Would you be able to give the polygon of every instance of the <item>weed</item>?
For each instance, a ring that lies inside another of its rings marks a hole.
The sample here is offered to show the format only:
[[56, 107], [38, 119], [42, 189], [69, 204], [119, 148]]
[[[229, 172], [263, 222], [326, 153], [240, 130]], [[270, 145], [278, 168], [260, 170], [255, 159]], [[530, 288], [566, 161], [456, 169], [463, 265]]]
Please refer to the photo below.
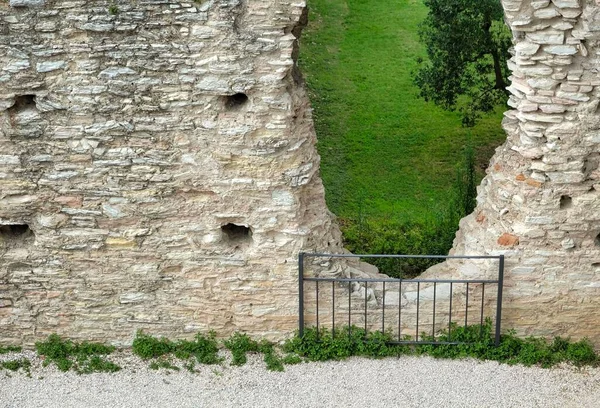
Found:
[[198, 333], [193, 341], [180, 340], [175, 345], [175, 356], [180, 359], [188, 359], [193, 356], [197, 359], [198, 363], [203, 364], [218, 364], [223, 360], [217, 355], [218, 351], [218, 345], [215, 332], [211, 331], [208, 336], [203, 336], [202, 334]]
[[184, 364], [184, 368], [188, 370], [189, 372], [194, 373], [196, 372], [195, 367], [195, 362], [194, 360], [190, 360]]
[[173, 365], [171, 361], [167, 359], [161, 359], [163, 360], [154, 361], [150, 363], [150, 368], [154, 370], [157, 370], [161, 368], [168, 369], [176, 371], [180, 371], [180, 367]]
[[25, 358], [23, 358], [16, 360], [12, 360], [1, 362], [0, 363], [0, 368], [3, 368], [12, 371], [19, 371], [17, 370], [22, 369], [28, 374], [30, 374], [30, 368], [31, 364], [30, 360], [29, 360]]
[[145, 360], [152, 358], [156, 358], [173, 352], [175, 349], [174, 343], [167, 339], [163, 338], [159, 339], [143, 333], [142, 331], [138, 331], [132, 345], [133, 353]]
[[22, 348], [19, 346], [0, 346], [0, 354], [6, 354], [10, 352], [18, 352], [22, 351]]
[[318, 331], [314, 328], [305, 329], [303, 339], [297, 335], [285, 343], [283, 350], [312, 361], [337, 360], [353, 356], [363, 356], [375, 358], [405, 354], [418, 354], [427, 355], [437, 358], [463, 358], [470, 357], [485, 360], [493, 360], [508, 364], [537, 365], [543, 367], [551, 367], [564, 361], [578, 366], [597, 364], [598, 357], [589, 341], [583, 340], [571, 343], [568, 339], [556, 338], [550, 344], [544, 339], [531, 337], [524, 339], [518, 338], [513, 331], [502, 335], [499, 346], [495, 346], [492, 334], [492, 323], [488, 318], [484, 325], [460, 326], [452, 324], [449, 331], [442, 331], [435, 337], [423, 334], [420, 339], [425, 341], [452, 342], [465, 343], [456, 345], [418, 345], [413, 347], [390, 344], [391, 338], [390, 334], [375, 331], [367, 333], [363, 330], [354, 326], [338, 330], [334, 332], [324, 329]]
[[38, 354], [45, 357], [44, 366], [54, 363], [60, 371], [67, 371], [73, 368], [79, 373], [106, 372], [114, 372], [120, 370], [119, 366], [104, 359], [100, 356], [111, 354], [114, 350], [114, 347], [96, 343], [83, 342], [78, 344], [68, 340], [64, 340], [56, 334], [51, 334], [45, 342], [36, 342], [36, 349]]
[[231, 351], [233, 358], [232, 365], [236, 365], [238, 366], [246, 364], [247, 360], [246, 354], [249, 352], [259, 352], [259, 344], [255, 341], [245, 334], [237, 332], [224, 342], [225, 347]]
[[268, 370], [273, 371], [280, 371], [280, 372], [284, 371], [284, 366], [282, 361], [279, 357], [275, 349], [273, 344], [266, 341], [262, 341], [259, 345], [259, 351], [264, 354], [264, 361], [266, 364]]
[[110, 4], [108, 10], [111, 15], [117, 15], [119, 13], [119, 9], [117, 5], [113, 3], [114, 4]]
[[133, 352], [145, 360], [152, 358], [156, 358], [170, 354], [174, 354], [176, 358], [184, 360], [195, 357], [199, 364], [217, 364], [223, 360], [218, 357], [218, 344], [215, 338], [216, 336], [214, 332], [210, 332], [208, 337], [198, 333], [193, 341], [181, 340], [176, 343], [164, 338], [156, 338], [138, 331], [132, 345]]
[[282, 359], [283, 364], [288, 365], [293, 365], [298, 364], [303, 362], [302, 358], [296, 354], [286, 354]]

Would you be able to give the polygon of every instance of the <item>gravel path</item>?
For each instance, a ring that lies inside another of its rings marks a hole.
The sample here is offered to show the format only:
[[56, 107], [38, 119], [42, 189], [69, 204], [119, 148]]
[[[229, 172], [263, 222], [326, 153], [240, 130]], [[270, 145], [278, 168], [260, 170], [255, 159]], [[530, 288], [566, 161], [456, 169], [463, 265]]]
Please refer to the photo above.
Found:
[[428, 357], [406, 357], [375, 360], [355, 358], [340, 362], [310, 363], [288, 366], [283, 373], [266, 371], [260, 356], [249, 356], [249, 363], [242, 367], [231, 367], [226, 363], [219, 366], [198, 366], [196, 374], [185, 371], [149, 370], [148, 364], [127, 352], [118, 352], [110, 358], [126, 368], [115, 374], [101, 374], [79, 375], [73, 372], [61, 373], [52, 367], [42, 368], [39, 360], [30, 352], [24, 352], [32, 361], [31, 379], [22, 373], [0, 371], [0, 407], [207, 407], [437, 407], [441, 406], [466, 407], [600, 407], [600, 369], [566, 367], [547, 369], [500, 365], [494, 362], [435, 360]]

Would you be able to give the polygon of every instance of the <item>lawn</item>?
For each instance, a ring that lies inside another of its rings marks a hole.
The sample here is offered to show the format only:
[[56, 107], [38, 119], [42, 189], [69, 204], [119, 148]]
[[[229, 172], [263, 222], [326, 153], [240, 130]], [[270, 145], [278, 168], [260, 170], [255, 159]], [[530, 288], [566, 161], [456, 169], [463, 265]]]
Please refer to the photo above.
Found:
[[418, 98], [418, 89], [411, 80], [419, 57], [426, 58], [426, 53], [418, 38], [418, 26], [428, 12], [421, 0], [309, 0], [309, 23], [302, 34], [299, 63], [307, 83], [313, 107], [319, 152], [322, 158], [321, 168], [328, 206], [341, 220], [343, 225], [350, 225], [363, 217], [377, 223], [419, 221], [427, 218], [436, 210], [446, 205], [456, 174], [456, 164], [462, 160], [464, 146], [469, 143], [476, 153], [478, 174], [480, 178], [494, 150], [506, 138], [500, 124], [503, 109], [485, 118], [474, 128], [462, 128], [459, 114], [445, 111]]

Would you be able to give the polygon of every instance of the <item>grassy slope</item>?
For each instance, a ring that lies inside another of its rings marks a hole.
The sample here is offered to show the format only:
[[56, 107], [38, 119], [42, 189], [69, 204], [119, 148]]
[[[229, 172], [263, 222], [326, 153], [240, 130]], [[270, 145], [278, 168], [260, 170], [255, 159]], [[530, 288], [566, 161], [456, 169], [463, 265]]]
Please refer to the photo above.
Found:
[[428, 12], [421, 0], [309, 0], [310, 20], [301, 40], [300, 65], [309, 86], [322, 159], [322, 172], [329, 208], [344, 221], [356, 220], [360, 214], [374, 220], [417, 220], [429, 215], [434, 207], [444, 204], [455, 175], [455, 164], [462, 159], [461, 149], [468, 140], [477, 152], [478, 163], [484, 168], [495, 148], [506, 138], [500, 126], [501, 112], [488, 117], [473, 129], [461, 128], [459, 114], [446, 112], [418, 98], [418, 90], [412, 83], [412, 73], [417, 67], [416, 58], [426, 56], [424, 48], [418, 41], [418, 25]]

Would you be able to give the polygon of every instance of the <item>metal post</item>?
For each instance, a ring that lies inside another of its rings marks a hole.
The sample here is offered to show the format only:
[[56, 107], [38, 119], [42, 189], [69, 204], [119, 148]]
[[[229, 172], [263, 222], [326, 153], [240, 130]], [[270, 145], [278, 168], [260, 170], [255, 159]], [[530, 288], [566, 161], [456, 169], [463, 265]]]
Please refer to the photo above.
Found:
[[502, 298], [504, 275], [504, 255], [499, 255], [499, 270], [498, 283], [497, 306], [496, 318], [495, 337], [495, 345], [499, 347], [500, 341], [501, 320], [502, 306]]
[[304, 333], [304, 290], [303, 286], [304, 278], [304, 253], [300, 252], [298, 256], [299, 290], [299, 337], [302, 338]]

